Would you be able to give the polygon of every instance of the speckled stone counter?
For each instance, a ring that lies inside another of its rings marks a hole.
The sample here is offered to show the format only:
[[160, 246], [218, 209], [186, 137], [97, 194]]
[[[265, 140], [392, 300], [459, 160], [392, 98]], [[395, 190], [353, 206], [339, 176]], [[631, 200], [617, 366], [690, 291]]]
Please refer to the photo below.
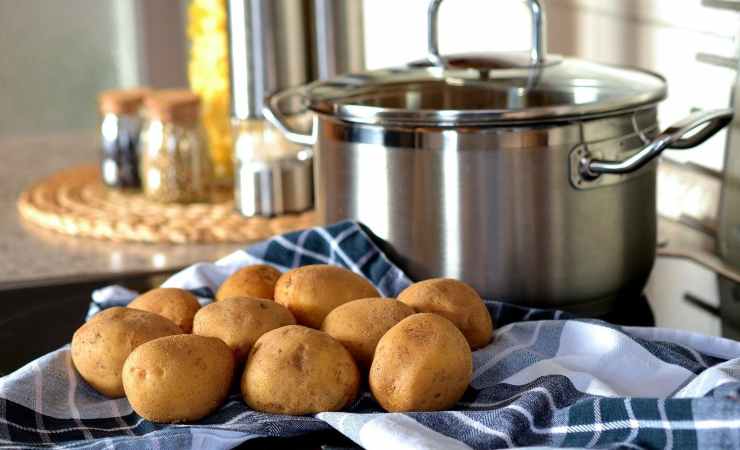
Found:
[[23, 190], [38, 180], [63, 168], [96, 161], [98, 157], [95, 134], [86, 132], [60, 135], [7, 138], [0, 138], [0, 245], [0, 289], [7, 289], [76, 281], [84, 281], [123, 276], [155, 273], [178, 269], [199, 261], [215, 260], [247, 244], [186, 245], [160, 245], [115, 243], [70, 237], [47, 231], [23, 222], [16, 209], [16, 200]]

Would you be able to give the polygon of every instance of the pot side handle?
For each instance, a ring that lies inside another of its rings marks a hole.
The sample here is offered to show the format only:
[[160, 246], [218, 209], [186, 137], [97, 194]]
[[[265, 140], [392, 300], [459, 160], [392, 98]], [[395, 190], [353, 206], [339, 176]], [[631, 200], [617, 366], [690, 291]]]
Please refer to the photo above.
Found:
[[633, 172], [639, 169], [661, 154], [665, 149], [687, 149], [695, 147], [703, 143], [722, 129], [732, 121], [734, 113], [732, 109], [719, 109], [708, 111], [699, 111], [672, 125], [662, 132], [656, 138], [637, 153], [621, 161], [608, 161], [584, 157], [580, 162], [580, 168], [581, 176], [587, 180], [593, 180], [604, 174], [625, 174]]
[[292, 142], [300, 145], [311, 146], [315, 145], [315, 138], [312, 131], [309, 134], [294, 128], [289, 124], [288, 119], [282, 108], [283, 103], [287, 100], [298, 98], [300, 101], [300, 110], [291, 112], [294, 114], [299, 114], [304, 113], [309, 110], [306, 106], [307, 100], [305, 93], [305, 86], [298, 86], [278, 92], [267, 97], [262, 111], [265, 118], [282, 133], [285, 138]]

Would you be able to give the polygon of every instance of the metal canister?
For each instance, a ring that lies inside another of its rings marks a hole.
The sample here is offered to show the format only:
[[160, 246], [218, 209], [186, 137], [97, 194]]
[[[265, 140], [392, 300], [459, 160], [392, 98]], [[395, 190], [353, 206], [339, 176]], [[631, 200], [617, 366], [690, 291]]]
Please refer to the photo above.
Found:
[[313, 206], [313, 155], [311, 147], [292, 143], [276, 132], [263, 116], [264, 100], [268, 95], [286, 88], [301, 85], [321, 77], [329, 77], [348, 70], [361, 70], [364, 65], [362, 30], [361, 0], [228, 0], [232, 128], [234, 134], [235, 188], [236, 207], [246, 216], [270, 216], [307, 210]]
[[310, 80], [310, 42], [308, 38], [308, 7], [305, 2], [293, 0], [228, 0], [232, 127], [234, 138], [235, 182], [235, 203], [240, 212], [248, 216], [268, 216], [309, 209], [313, 205], [311, 196], [286, 196], [283, 182], [302, 183], [293, 190], [312, 193], [311, 159], [298, 160], [297, 155], [301, 148], [273, 132], [269, 123], [263, 120], [262, 109], [265, 96], [283, 87], [299, 85]]
[[344, 73], [363, 71], [365, 67], [364, 48], [363, 0], [311, 0], [311, 19], [312, 68], [311, 75], [313, 80], [328, 79]]
[[228, 0], [228, 14], [232, 118], [239, 120], [261, 119], [264, 99], [267, 95], [285, 87], [301, 85], [310, 80], [310, 42], [308, 38], [307, 9], [304, 1], [288, 0]]
[[271, 216], [307, 210], [313, 206], [313, 175], [311, 150], [287, 141], [272, 125], [263, 120], [240, 120], [234, 122], [236, 156], [235, 161], [235, 202], [240, 212], [246, 216]]

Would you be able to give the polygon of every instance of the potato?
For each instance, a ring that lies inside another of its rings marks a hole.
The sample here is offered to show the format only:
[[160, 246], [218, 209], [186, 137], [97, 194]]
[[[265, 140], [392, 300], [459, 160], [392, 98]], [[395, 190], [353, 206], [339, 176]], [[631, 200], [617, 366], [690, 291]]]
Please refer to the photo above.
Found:
[[350, 354], [345, 348], [326, 333], [298, 325], [291, 325], [266, 332], [253, 346], [241, 380], [241, 389], [245, 401], [252, 409], [270, 413], [298, 415], [340, 410], [352, 402], [358, 391], [360, 380], [359, 372]]
[[352, 300], [380, 296], [377, 290], [364, 278], [346, 269], [329, 265], [310, 265], [294, 269], [283, 274], [278, 281], [275, 288], [275, 300], [289, 309], [293, 314], [299, 324], [318, 329], [328, 313], [337, 307]]
[[347, 348], [359, 366], [367, 371], [370, 367], [377, 343], [386, 332], [400, 321], [414, 313], [413, 309], [405, 304], [392, 299], [382, 298], [368, 298], [350, 301], [336, 308], [327, 315], [322, 325], [322, 331], [327, 333]]
[[439, 314], [453, 322], [463, 334], [473, 350], [486, 346], [491, 341], [493, 330], [491, 317], [483, 301], [473, 288], [462, 282], [451, 279], [436, 278], [418, 282], [408, 287], [398, 296], [398, 300], [410, 306], [418, 312]]
[[273, 300], [274, 296], [275, 285], [281, 274], [278, 270], [269, 265], [261, 264], [244, 267], [237, 271], [227, 278], [217, 291], [215, 300], [220, 301], [232, 297], [253, 297]]
[[171, 320], [177, 325], [186, 333], [190, 333], [192, 330], [193, 319], [200, 306], [196, 296], [183, 289], [173, 288], [155, 288], [139, 296], [127, 305], [127, 307], [151, 312], [162, 316]]
[[97, 314], [74, 333], [71, 345], [71, 357], [75, 367], [83, 379], [99, 392], [112, 398], [124, 396], [124, 391], [121, 375], [124, 362], [131, 352], [141, 344], [163, 336], [181, 334], [182, 330], [170, 320], [150, 312], [120, 307], [113, 307]]
[[449, 409], [462, 397], [470, 382], [472, 375], [472, 353], [464, 336], [449, 320], [439, 315], [422, 313], [409, 316], [390, 329], [379, 341], [369, 374], [369, 383], [372, 393], [383, 408], [390, 412], [413, 411], [432, 411]]
[[219, 339], [194, 335], [178, 335], [165, 337], [153, 340], [136, 348], [126, 360], [123, 369], [123, 384], [127, 398], [135, 412], [150, 421], [171, 423], [197, 421], [219, 408], [225, 400], [230, 387], [235, 365], [232, 351]]
[[196, 314], [193, 327], [194, 334], [219, 338], [224, 342], [234, 351], [237, 362], [242, 362], [246, 359], [253, 344], [265, 333], [276, 328], [297, 323], [291, 313], [284, 307], [271, 300], [242, 297], [234, 297], [207, 305]]

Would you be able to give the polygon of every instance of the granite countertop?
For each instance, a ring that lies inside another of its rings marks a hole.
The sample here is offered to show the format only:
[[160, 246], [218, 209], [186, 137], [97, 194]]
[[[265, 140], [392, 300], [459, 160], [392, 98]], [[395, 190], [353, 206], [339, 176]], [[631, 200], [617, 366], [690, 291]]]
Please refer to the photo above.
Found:
[[0, 208], [6, 212], [0, 216], [0, 289], [8, 289], [148, 274], [172, 271], [199, 261], [215, 260], [230, 253], [246, 244], [157, 245], [132, 243], [115, 243], [90, 239], [70, 237], [45, 230], [25, 222], [20, 218], [16, 208], [16, 201], [22, 191], [40, 179], [64, 168], [97, 161], [98, 153], [95, 134], [91, 132], [78, 132], [58, 135], [0, 138]]

